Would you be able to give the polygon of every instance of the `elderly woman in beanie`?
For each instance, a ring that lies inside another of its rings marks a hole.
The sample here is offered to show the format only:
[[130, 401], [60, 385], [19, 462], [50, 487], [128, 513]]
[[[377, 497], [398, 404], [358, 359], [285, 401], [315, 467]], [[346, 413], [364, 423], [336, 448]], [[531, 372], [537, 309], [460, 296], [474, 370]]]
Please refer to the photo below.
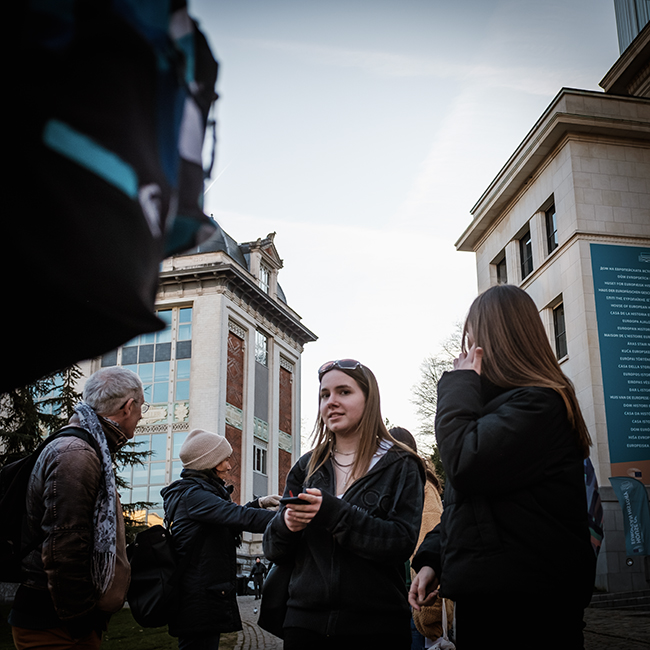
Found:
[[188, 569], [182, 577], [180, 605], [169, 624], [169, 634], [179, 637], [179, 649], [217, 650], [220, 634], [242, 629], [236, 598], [236, 548], [240, 545], [242, 531], [262, 533], [274, 514], [272, 510], [279, 504], [279, 495], [261, 497], [243, 506], [235, 504], [231, 499], [232, 486], [226, 486], [224, 478], [231, 469], [232, 448], [225, 437], [204, 430], [196, 429], [190, 432], [180, 451], [180, 458], [184, 467], [180, 479], [161, 491], [164, 501], [165, 518], [170, 523], [175, 547], [179, 558], [192, 553]]

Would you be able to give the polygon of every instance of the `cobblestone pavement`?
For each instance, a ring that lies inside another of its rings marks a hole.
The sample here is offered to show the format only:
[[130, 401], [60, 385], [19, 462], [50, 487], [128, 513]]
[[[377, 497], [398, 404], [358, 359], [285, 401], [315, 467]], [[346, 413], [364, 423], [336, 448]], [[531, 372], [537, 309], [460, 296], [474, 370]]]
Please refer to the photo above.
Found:
[[241, 596], [237, 598], [241, 616], [243, 629], [238, 634], [237, 642], [235, 646], [235, 650], [282, 650], [283, 644], [281, 639], [263, 630], [257, 626], [257, 622], [260, 600], [255, 600], [255, 596]]
[[[619, 610], [589, 608], [585, 614], [586, 627], [585, 634], [585, 650], [650, 650], [650, 612], [631, 612]], [[253, 596], [243, 596], [238, 598], [243, 628], [238, 634], [235, 650], [282, 650], [282, 641], [261, 629], [256, 625], [260, 601], [256, 601]], [[550, 647], [561, 647], [560, 639], [551, 640]], [[553, 621], [549, 621], [549, 634], [553, 635]]]
[[[588, 608], [585, 613], [586, 628], [585, 633], [585, 650], [650, 650], [650, 612], [636, 612], [620, 610], [593, 608]], [[550, 626], [552, 630], [552, 621]]]

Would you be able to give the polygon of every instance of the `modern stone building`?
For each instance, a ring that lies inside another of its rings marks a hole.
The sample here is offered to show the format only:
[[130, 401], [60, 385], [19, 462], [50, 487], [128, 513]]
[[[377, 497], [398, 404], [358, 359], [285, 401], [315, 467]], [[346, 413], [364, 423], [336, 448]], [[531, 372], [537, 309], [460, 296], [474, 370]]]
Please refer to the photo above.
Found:
[[[631, 476], [650, 486], [650, 240], [650, 24], [642, 23], [630, 39], [629, 24], [621, 42], [629, 44], [600, 84], [605, 92], [563, 88], [471, 210], [472, 221], [456, 244], [458, 250], [476, 253], [479, 292], [499, 282], [516, 283], [528, 292], [537, 305], [564, 372], [573, 380], [593, 441], [592, 456], [604, 500], [606, 535], [599, 561], [598, 587], [610, 592], [648, 588], [650, 567], [642, 557], [626, 565], [622, 512], [609, 484], [609, 476]], [[617, 3], [617, 14], [636, 3]]]
[[[142, 467], [125, 468], [122, 475], [132, 486], [121, 495], [124, 503], [147, 501], [159, 503], [146, 514], [153, 523], [162, 513], [160, 489], [178, 478], [182, 468], [178, 452], [190, 429], [201, 428], [225, 435], [233, 447], [233, 500], [243, 504], [257, 496], [283, 492], [286, 474], [300, 454], [300, 360], [304, 344], [317, 339], [288, 305], [277, 278], [283, 265], [274, 243], [274, 233], [256, 241], [239, 244], [220, 228], [216, 236], [190, 253], [168, 258], [162, 263], [156, 313], [166, 324], [164, 331], [142, 335], [102, 357], [82, 364], [86, 377], [101, 367], [121, 365], [138, 372], [145, 386], [145, 400], [152, 405], [135, 432], [138, 449], [154, 452]], [[260, 535], [246, 534], [242, 556], [261, 554]]]

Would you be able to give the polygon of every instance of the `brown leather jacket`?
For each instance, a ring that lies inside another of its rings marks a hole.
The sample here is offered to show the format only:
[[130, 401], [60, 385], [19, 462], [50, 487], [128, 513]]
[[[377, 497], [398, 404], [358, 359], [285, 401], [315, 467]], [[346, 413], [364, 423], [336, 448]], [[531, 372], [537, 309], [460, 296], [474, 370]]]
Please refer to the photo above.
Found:
[[[114, 578], [106, 593], [100, 596], [91, 580], [91, 564], [95, 502], [102, 471], [100, 461], [94, 449], [82, 439], [72, 436], [64, 436], [50, 443], [41, 454], [30, 477], [27, 492], [27, 519], [24, 540], [26, 544], [43, 537], [42, 543], [23, 560], [25, 570], [24, 587], [49, 592], [57, 616], [63, 621], [85, 616], [96, 611], [111, 613], [119, 610], [123, 605], [130, 578], [130, 566], [126, 557], [124, 523], [118, 495], [117, 504], [117, 556]], [[109, 422], [104, 422], [104, 431], [111, 451], [122, 445], [125, 435]], [[76, 416], [70, 420], [70, 424], [80, 427]]]

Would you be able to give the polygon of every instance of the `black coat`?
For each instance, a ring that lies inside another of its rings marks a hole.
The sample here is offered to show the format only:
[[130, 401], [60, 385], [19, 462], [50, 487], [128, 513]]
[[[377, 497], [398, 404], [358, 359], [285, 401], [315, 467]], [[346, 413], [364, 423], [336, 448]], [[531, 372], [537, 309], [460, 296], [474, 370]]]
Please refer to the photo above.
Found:
[[[163, 498], [166, 519], [172, 522], [172, 531], [175, 548], [180, 558], [191, 551], [195, 556], [182, 578], [180, 606], [169, 625], [169, 631], [172, 636], [199, 637], [234, 631], [242, 629], [236, 598], [236, 551], [243, 531], [262, 533], [275, 512], [259, 509], [257, 499], [243, 507], [232, 502], [229, 491], [213, 471], [186, 470], [182, 472], [182, 479], [161, 490]], [[204, 535], [204, 540], [198, 549], [194, 543], [198, 533]]]
[[267, 573], [267, 568], [261, 561], [258, 563], [256, 562], [254, 563], [249, 575], [249, 579], [263, 580]]
[[436, 436], [446, 475], [445, 506], [440, 524], [425, 539], [414, 559], [413, 566], [417, 571], [424, 565], [432, 566], [441, 578], [441, 595], [457, 600], [465, 596], [532, 593], [539, 595], [560, 594], [586, 606], [590, 599], [595, 577], [595, 555], [590, 544], [582, 454], [567, 417], [566, 407], [560, 395], [550, 388], [524, 387], [507, 390], [490, 386], [471, 369], [444, 373], [439, 383], [436, 422]]
[[410, 616], [406, 595], [404, 564], [414, 550], [419, 531], [423, 501], [424, 469], [416, 457], [400, 449], [391, 448], [364, 477], [355, 482], [340, 499], [335, 496], [335, 479], [330, 459], [306, 482], [306, 476], [310, 453], [300, 459], [288, 474], [285, 494], [298, 494], [308, 487], [319, 488], [324, 496], [320, 510], [305, 530], [294, 534], [286, 527], [282, 509], [271, 522], [264, 535], [264, 552], [266, 557], [277, 564], [295, 562], [290, 584], [287, 616], [284, 627], [297, 626], [328, 635], [375, 634], [385, 631], [395, 632], [401, 626], [408, 631]]

